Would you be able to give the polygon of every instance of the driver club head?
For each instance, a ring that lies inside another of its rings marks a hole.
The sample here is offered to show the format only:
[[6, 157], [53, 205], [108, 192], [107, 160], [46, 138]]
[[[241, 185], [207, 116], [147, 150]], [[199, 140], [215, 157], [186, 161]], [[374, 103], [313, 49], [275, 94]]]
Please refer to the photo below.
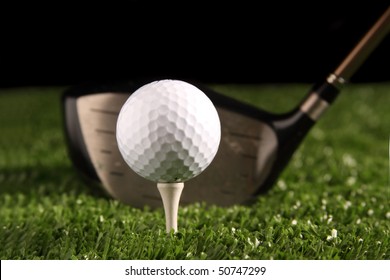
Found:
[[[271, 187], [310, 128], [316, 122], [305, 112], [310, 110], [304, 107], [319, 106], [320, 94], [313, 95], [290, 113], [282, 115], [272, 114], [228, 97], [200, 84], [196, 84], [211, 100], [217, 109], [221, 122], [221, 140], [218, 152], [210, 166], [200, 175], [186, 182], [186, 188], [182, 195], [181, 204], [187, 204], [201, 201], [211, 204], [226, 206], [236, 204], [249, 203], [261, 193], [265, 192]], [[111, 197], [137, 207], [147, 205], [155, 207], [161, 204], [159, 194], [154, 183], [144, 179], [127, 167], [119, 151], [116, 140], [116, 122], [120, 109], [131, 93], [144, 84], [128, 82], [113, 86], [93, 87], [76, 87], [68, 89], [63, 97], [65, 128], [70, 155], [74, 164], [83, 175], [106, 191]], [[326, 84], [326, 93], [331, 97], [325, 102], [331, 102], [339, 90], [330, 84]]]

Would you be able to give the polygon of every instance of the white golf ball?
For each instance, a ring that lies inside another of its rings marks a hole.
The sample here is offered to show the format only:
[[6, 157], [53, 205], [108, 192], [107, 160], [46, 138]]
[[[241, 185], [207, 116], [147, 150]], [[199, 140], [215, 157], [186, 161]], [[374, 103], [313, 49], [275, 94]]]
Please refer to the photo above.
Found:
[[136, 173], [149, 180], [162, 183], [184, 182], [200, 174], [211, 163], [217, 152], [219, 146], [221, 134], [221, 126], [217, 111], [210, 99], [198, 88], [186, 82], [178, 80], [160, 80], [145, 85], [138, 89], [130, 96], [121, 109], [117, 122], [116, 135], [119, 149], [125, 161]]

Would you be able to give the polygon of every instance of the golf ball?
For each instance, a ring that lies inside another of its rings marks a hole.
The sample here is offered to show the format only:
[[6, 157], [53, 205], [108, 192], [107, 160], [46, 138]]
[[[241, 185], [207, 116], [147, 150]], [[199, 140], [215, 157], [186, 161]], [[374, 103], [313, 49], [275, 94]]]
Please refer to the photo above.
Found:
[[217, 152], [219, 146], [221, 134], [221, 126], [217, 111], [210, 99], [199, 89], [193, 85], [179, 80], [161, 80], [152, 82], [141, 87], [130, 96], [122, 107], [117, 120], [116, 136], [120, 153], [129, 167], [141, 176], [152, 181], [161, 183], [184, 182], [198, 175], [211, 163]]

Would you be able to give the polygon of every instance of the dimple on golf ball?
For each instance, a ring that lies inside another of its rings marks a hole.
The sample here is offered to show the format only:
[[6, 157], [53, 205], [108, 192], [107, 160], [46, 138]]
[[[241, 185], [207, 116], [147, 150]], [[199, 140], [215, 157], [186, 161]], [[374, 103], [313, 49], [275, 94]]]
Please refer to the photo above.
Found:
[[161, 80], [149, 83], [136, 90], [127, 100], [122, 107], [117, 120], [116, 135], [119, 151], [130, 168], [143, 177], [152, 181], [161, 183], [184, 182], [198, 175], [211, 163], [217, 152], [219, 146], [221, 134], [221, 126], [217, 111], [210, 99], [199, 89], [193, 85], [179, 80]]

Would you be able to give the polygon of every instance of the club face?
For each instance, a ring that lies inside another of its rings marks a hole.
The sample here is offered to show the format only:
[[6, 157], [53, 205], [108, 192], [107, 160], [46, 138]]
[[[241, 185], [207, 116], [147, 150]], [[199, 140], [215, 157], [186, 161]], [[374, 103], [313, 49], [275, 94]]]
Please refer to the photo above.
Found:
[[[186, 204], [197, 202], [204, 202], [224, 206], [247, 203], [254, 199], [271, 172], [277, 156], [278, 142], [277, 135], [270, 123], [258, 116], [263, 116], [270, 121], [270, 115], [266, 114], [255, 108], [246, 106], [231, 99], [222, 98], [209, 91], [208, 95], [216, 107], [221, 121], [221, 140], [219, 149], [213, 161], [203, 173], [185, 183], [185, 189], [182, 194], [181, 203]], [[70, 148], [75, 147], [83, 147], [84, 153], [76, 151], [78, 159], [75, 161], [75, 151], [71, 151], [75, 164], [82, 173], [100, 183], [101, 188], [112, 197], [125, 203], [137, 207], [142, 207], [146, 205], [153, 207], [161, 206], [161, 200], [155, 183], [142, 178], [128, 167], [121, 156], [116, 143], [115, 130], [117, 117], [122, 106], [131, 93], [109, 92], [98, 92], [64, 98], [65, 108], [65, 115], [73, 114], [72, 124], [68, 122], [65, 127], [67, 136], [71, 143]], [[69, 131], [75, 127], [79, 127], [77, 131]]]

